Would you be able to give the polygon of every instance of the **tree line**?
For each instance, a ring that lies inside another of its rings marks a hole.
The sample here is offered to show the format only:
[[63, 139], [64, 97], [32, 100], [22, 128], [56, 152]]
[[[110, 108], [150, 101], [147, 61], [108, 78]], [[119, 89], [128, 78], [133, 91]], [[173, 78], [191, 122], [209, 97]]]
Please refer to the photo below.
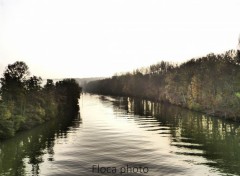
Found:
[[0, 88], [0, 138], [7, 138], [15, 135], [16, 132], [22, 130], [29, 129], [35, 126], [43, 123], [52, 119], [60, 118], [64, 118], [64, 116], [69, 114], [73, 115], [78, 113], [79, 108], [78, 104], [78, 100], [80, 97], [81, 89], [74, 79], [64, 79], [55, 83], [51, 79], [47, 79], [46, 84], [42, 86], [42, 78], [37, 76], [28, 76], [30, 75], [28, 66], [23, 61], [19, 61], [8, 65], [5, 70], [2, 78], [0, 78], [1, 87]]
[[141, 98], [164, 102], [167, 102], [194, 110], [204, 112], [211, 115], [220, 116], [236, 121], [240, 121], [240, 55], [239, 51], [231, 50], [221, 54], [214, 54], [212, 53], [200, 58], [190, 60], [179, 65], [178, 65], [163, 61], [145, 68], [137, 69], [130, 73], [130, 72], [102, 80], [95, 81], [88, 83], [85, 89], [87, 92], [110, 95], [124, 96], [128, 96]]

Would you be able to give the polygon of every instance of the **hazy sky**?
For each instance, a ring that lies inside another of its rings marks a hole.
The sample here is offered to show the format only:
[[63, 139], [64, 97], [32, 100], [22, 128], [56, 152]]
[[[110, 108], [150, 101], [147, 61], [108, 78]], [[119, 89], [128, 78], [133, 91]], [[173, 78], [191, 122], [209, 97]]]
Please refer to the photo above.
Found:
[[0, 73], [2, 73], [7, 64], [20, 60], [25, 61], [30, 68], [32, 74], [46, 78], [80, 77], [103, 76], [110, 76], [117, 72], [126, 71], [131, 71], [132, 69], [156, 63], [162, 60], [180, 63], [194, 57], [205, 55], [211, 52], [220, 53], [230, 49], [236, 49], [240, 32], [240, 0], [0, 0]]

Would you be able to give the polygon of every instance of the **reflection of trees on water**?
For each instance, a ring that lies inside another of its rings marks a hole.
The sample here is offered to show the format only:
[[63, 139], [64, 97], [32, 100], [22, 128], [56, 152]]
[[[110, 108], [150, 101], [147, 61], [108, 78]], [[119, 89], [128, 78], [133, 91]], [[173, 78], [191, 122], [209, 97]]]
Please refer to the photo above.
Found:
[[[178, 150], [184, 152], [175, 152], [176, 154], [187, 155], [192, 155], [206, 158], [209, 162], [203, 164], [206, 164], [226, 172], [234, 174], [240, 174], [240, 128], [239, 124], [227, 121], [223, 119], [218, 118], [205, 115], [179, 107], [161, 103], [138, 99], [128, 98], [121, 98], [113, 104], [116, 106], [120, 104], [128, 113], [132, 113], [138, 115], [135, 119], [138, 117], [141, 122], [141, 117], [147, 118], [151, 118], [155, 119], [160, 123], [153, 123], [152, 125], [156, 127], [169, 127], [171, 140], [171, 145], [180, 149]], [[198, 153], [190, 152], [193, 150], [198, 150], [203, 151]]]
[[81, 125], [81, 121], [79, 113], [75, 119], [71, 118], [67, 119], [67, 118], [59, 120], [54, 120], [50, 121], [45, 124], [35, 128], [29, 131], [25, 131], [18, 134], [16, 137], [0, 142], [0, 175], [14, 175], [19, 176], [28, 174], [30, 173], [26, 173], [30, 166], [31, 175], [39, 175], [40, 169], [40, 165], [44, 160], [44, 155], [47, 155], [49, 161], [54, 161], [54, 150], [53, 148], [55, 144], [55, 139], [60, 138], [67, 138], [69, 129], [77, 128]]

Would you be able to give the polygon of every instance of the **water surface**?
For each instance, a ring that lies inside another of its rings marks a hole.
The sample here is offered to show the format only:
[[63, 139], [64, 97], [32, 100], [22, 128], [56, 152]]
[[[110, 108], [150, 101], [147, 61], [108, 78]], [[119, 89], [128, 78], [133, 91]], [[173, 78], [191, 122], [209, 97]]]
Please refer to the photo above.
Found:
[[238, 124], [227, 122], [221, 119], [207, 116], [181, 108], [177, 107], [144, 100], [118, 97], [111, 97], [85, 94], [81, 97], [80, 104], [80, 115], [75, 118], [59, 122], [51, 121], [32, 130], [26, 131], [16, 135], [16, 137], [0, 142], [0, 175], [57, 175], [61, 176], [72, 175], [88, 176], [107, 175], [147, 175], [151, 176], [172, 175], [240, 175], [240, 129]]

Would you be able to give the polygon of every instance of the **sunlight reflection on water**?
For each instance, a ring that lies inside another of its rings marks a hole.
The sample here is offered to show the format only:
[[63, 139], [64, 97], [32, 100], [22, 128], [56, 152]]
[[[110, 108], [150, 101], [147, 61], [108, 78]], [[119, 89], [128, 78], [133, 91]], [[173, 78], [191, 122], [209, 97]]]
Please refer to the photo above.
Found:
[[[46, 134], [42, 133], [53, 127], [45, 129], [42, 126], [30, 140], [37, 138], [41, 132], [43, 143], [39, 142], [35, 145], [42, 145], [31, 149], [31, 154], [29, 154], [30, 148], [27, 148], [26, 139], [30, 139], [31, 130], [8, 141], [0, 145], [0, 151], [5, 151], [7, 153], [5, 146], [14, 147], [13, 143], [23, 141], [23, 147], [25, 151], [19, 156], [19, 160], [23, 164], [13, 168], [10, 161], [8, 165], [0, 164], [0, 173], [7, 174], [9, 169], [19, 169], [21, 167], [20, 171], [13, 172], [28, 175], [60, 175], [64, 176], [69, 175], [95, 176], [100, 175], [146, 175], [150, 176], [171, 175], [221, 175], [226, 172], [229, 173], [240, 173], [235, 167], [228, 169], [228, 165], [225, 162], [229, 160], [222, 154], [220, 149], [211, 155], [215, 145], [214, 140], [218, 143], [222, 139], [214, 126], [218, 126], [221, 121], [218, 123], [214, 121], [209, 117], [204, 117], [200, 114], [197, 115], [189, 111], [174, 107], [165, 107], [157, 103], [143, 100], [138, 101], [128, 98], [121, 98], [84, 94], [80, 104], [80, 118], [76, 119], [62, 129], [63, 124], [61, 128], [54, 126], [55, 130]], [[99, 173], [97, 166], [108, 168], [110, 173]], [[140, 173], [139, 167], [147, 169], [147, 173]], [[128, 168], [124, 174], [121, 169]], [[235, 165], [240, 161], [235, 158]], [[129, 168], [135, 168], [135, 173]], [[223, 140], [230, 140], [226, 136]], [[211, 139], [211, 134], [216, 136]], [[232, 138], [237, 135], [232, 133]], [[212, 129], [212, 133], [206, 133]], [[3, 159], [3, 152], [0, 155]], [[116, 173], [111, 169], [115, 168]], [[240, 126], [235, 126], [237, 130]], [[230, 124], [230, 132], [232, 128]], [[223, 165], [218, 166], [219, 163]]]

